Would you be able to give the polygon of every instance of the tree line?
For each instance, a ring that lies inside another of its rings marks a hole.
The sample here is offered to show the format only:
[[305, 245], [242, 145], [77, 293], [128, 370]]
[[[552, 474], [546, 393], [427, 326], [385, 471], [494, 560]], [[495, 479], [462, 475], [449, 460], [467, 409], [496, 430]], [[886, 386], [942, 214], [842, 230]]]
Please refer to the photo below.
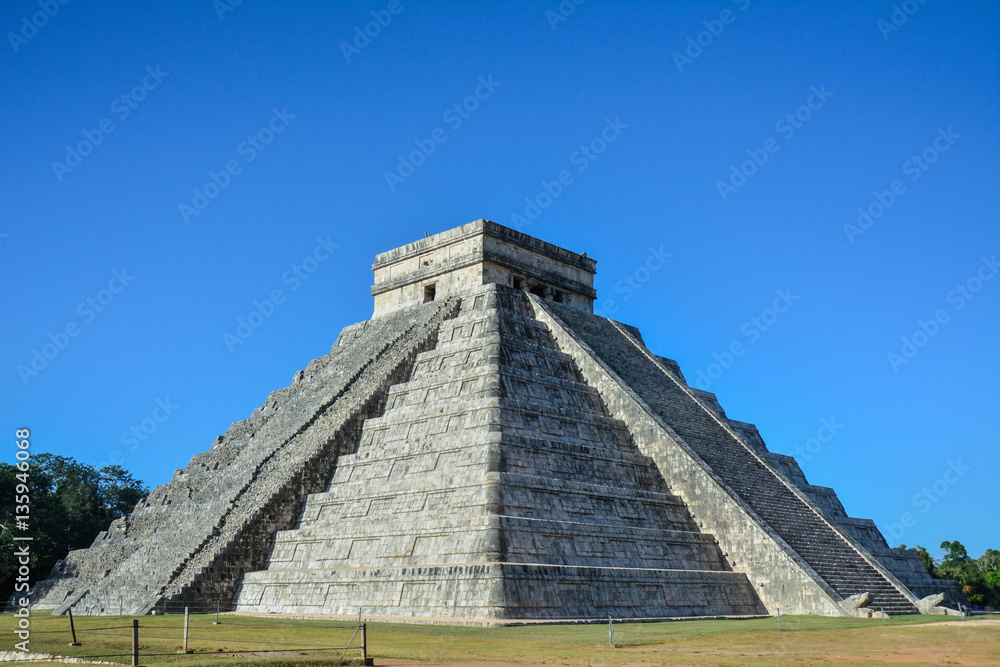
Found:
[[[14, 550], [24, 544], [29, 544], [29, 585], [47, 578], [55, 564], [72, 550], [89, 547], [100, 532], [107, 529], [113, 520], [131, 513], [137, 503], [148, 495], [149, 489], [121, 466], [109, 465], [99, 469], [69, 457], [47, 453], [33, 454], [27, 476], [14, 465], [0, 462], [0, 603], [8, 600], [14, 591], [16, 573], [20, 564]], [[26, 479], [28, 488], [28, 532], [17, 530], [14, 498], [25, 495], [18, 492], [18, 484], [24, 484]], [[13, 535], [31, 535], [32, 541], [15, 543]]]
[[[943, 551], [943, 556], [937, 559], [933, 558], [925, 547], [919, 546], [913, 547], [923, 563], [933, 577], [941, 579], [953, 579], [958, 581], [971, 606], [1000, 608], [1000, 549], [986, 549], [985, 553], [977, 558], [970, 557], [965, 546], [958, 541], [943, 541], [940, 546]], [[906, 545], [899, 545], [899, 549], [903, 550], [907, 549]]]

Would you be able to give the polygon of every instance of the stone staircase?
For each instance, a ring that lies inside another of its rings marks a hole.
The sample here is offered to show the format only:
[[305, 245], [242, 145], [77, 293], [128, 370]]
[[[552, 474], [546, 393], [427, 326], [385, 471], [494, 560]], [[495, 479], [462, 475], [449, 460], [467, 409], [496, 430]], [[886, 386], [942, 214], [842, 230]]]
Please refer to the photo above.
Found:
[[906, 596], [829, 524], [833, 522], [801, 499], [778, 473], [739, 438], [722, 426], [710, 410], [682, 389], [680, 379], [670, 377], [644, 353], [641, 338], [606, 319], [550, 304], [546, 304], [582, 340], [688, 444], [727, 486], [752, 508], [807, 564], [843, 598], [866, 591], [873, 595], [872, 608], [882, 608], [889, 614], [912, 614], [918, 611]]
[[345, 328], [329, 355], [313, 361], [306, 370], [297, 373], [291, 386], [272, 394], [250, 419], [235, 424], [206, 452], [198, 455], [166, 485], [158, 487], [129, 516], [117, 521], [88, 549], [70, 553], [33, 592], [37, 608], [50, 608], [57, 614], [71, 607], [78, 612], [143, 614], [169, 602], [184, 602], [208, 609], [231, 599], [244, 571], [263, 566], [275, 530], [295, 524], [305, 494], [325, 487], [339, 455], [354, 449], [363, 419], [380, 413], [386, 390], [392, 383], [404, 380], [418, 351], [432, 344], [441, 322], [455, 312], [459, 301], [452, 299], [404, 310], [379, 320]]
[[545, 619], [765, 613], [746, 576], [732, 571], [711, 535], [700, 532], [681, 500], [670, 491], [655, 465], [639, 452], [623, 423], [611, 416], [597, 392], [584, 382], [572, 358], [558, 349], [544, 325], [535, 320], [522, 292], [491, 284], [464, 296], [460, 314], [442, 325], [436, 348], [419, 353], [408, 381], [390, 388], [383, 416], [366, 420], [357, 453], [343, 457], [327, 491], [309, 496], [296, 529], [278, 532], [267, 570], [246, 574], [238, 599], [239, 611], [352, 615], [360, 608], [370, 617]]
[[848, 597], [863, 592], [890, 614], [915, 613], [913, 592], [938, 592], [914, 554], [890, 549], [872, 522], [847, 516], [832, 489], [808, 484], [792, 459], [769, 452], [754, 425], [729, 420], [713, 394], [688, 387], [676, 362], [649, 353], [636, 329], [593, 315], [595, 260], [483, 220], [379, 254], [373, 266], [374, 319], [344, 328], [329, 354], [314, 360], [246, 419], [234, 425], [85, 549], [72, 552], [31, 593], [36, 609], [138, 614], [183, 604], [204, 612], [233, 600], [241, 611], [343, 615], [468, 622], [765, 614], [775, 612], [841, 616], [856, 613]]

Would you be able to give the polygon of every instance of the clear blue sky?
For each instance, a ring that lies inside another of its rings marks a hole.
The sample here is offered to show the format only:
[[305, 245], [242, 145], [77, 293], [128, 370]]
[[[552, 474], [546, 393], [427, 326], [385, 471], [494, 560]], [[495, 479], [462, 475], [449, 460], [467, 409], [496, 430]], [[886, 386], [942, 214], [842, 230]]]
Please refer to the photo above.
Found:
[[[893, 20], [893, 2], [562, 3], [558, 3], [312, 2], [69, 2], [48, 18], [36, 1], [15, 0], [1, 6], [0, 270], [4, 286], [0, 394], [3, 430], [31, 427], [34, 448], [98, 465], [115, 459], [151, 486], [161, 483], [330, 346], [342, 327], [371, 317], [370, 267], [374, 254], [479, 218], [495, 220], [598, 259], [598, 309], [641, 329], [653, 351], [678, 360], [691, 383], [701, 371], [731, 417], [756, 423], [772, 451], [796, 454], [811, 483], [835, 487], [851, 515], [873, 518], [895, 546], [961, 540], [974, 555], [1000, 544], [998, 408], [998, 183], [1000, 6], [992, 2], [914, 2]], [[238, 321], [256, 310], [271, 312], [237, 343]], [[14, 460], [11, 436], [2, 459]], [[263, 302], [282, 290], [274, 309]]]

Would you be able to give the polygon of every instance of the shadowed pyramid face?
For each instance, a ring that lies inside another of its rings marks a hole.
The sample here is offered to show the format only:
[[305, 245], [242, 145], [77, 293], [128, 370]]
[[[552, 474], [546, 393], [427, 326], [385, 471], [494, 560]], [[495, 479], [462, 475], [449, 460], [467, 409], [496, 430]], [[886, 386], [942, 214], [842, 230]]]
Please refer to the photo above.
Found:
[[892, 613], [916, 613], [916, 597], [946, 590], [951, 601], [963, 599], [956, 583], [931, 579], [914, 552], [891, 550], [870, 520], [848, 517], [831, 489], [809, 485], [792, 458], [770, 453], [753, 425], [728, 419], [712, 394], [688, 387], [676, 363], [648, 351], [636, 329], [592, 314], [594, 261], [487, 221], [478, 221], [378, 256], [375, 265], [375, 318], [344, 329], [329, 355], [315, 360], [246, 420], [237, 424], [87, 549], [74, 552], [32, 593], [37, 607], [140, 614], [174, 601], [210, 611], [222, 599], [242, 610], [396, 618], [476, 621], [756, 614], [773, 612], [857, 615], [861, 599]]

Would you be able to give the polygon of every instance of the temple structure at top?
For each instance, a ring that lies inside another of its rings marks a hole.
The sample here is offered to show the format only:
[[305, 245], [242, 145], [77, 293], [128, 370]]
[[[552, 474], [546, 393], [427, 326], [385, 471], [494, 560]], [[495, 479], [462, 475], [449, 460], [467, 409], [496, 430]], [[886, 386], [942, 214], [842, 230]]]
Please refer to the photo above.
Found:
[[593, 284], [596, 264], [595, 260], [490, 221], [481, 219], [460, 227], [434, 235], [378, 255], [373, 265], [374, 281], [372, 288], [375, 304], [374, 317], [410, 306], [435, 300], [441, 295], [458, 293], [469, 288], [493, 283], [523, 290], [569, 307], [592, 312], [596, 293]]

